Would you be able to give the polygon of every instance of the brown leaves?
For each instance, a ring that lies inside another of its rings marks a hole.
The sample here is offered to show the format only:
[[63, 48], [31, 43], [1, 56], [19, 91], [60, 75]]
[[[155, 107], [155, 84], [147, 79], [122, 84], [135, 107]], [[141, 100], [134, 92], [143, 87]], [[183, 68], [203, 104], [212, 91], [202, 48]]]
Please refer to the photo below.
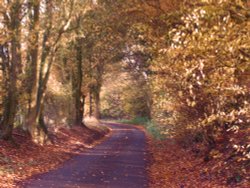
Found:
[[[184, 187], [212, 187], [210, 188], [219, 187], [249, 187], [249, 180], [247, 180], [245, 175], [245, 179], [236, 185], [243, 177], [239, 174], [232, 174], [232, 166], [228, 166], [226, 163], [227, 169], [222, 169], [225, 168], [224, 157], [220, 159], [221, 155], [225, 155], [225, 153], [219, 153], [219, 151], [215, 150], [211, 153], [217, 158], [205, 163], [202, 156], [195, 156], [191, 150], [184, 149], [177, 144], [172, 140], [166, 141], [160, 141], [156, 142], [154, 141], [150, 141], [150, 149], [152, 157], [152, 161], [149, 169], [150, 179], [150, 185], [152, 188], [157, 187], [167, 188], [171, 187], [175, 188]], [[237, 164], [233, 164], [234, 168], [237, 167]]]
[[57, 131], [57, 132], [54, 136], [54, 144], [52, 145], [39, 146], [32, 142], [30, 138], [23, 132], [19, 131], [14, 133], [14, 140], [19, 143], [19, 147], [16, 147], [11, 144], [4, 141], [0, 139], [0, 187], [16, 187], [15, 183], [22, 180], [27, 178], [35, 174], [42, 173], [55, 168], [63, 162], [68, 159], [73, 155], [84, 149], [89, 145], [93, 145], [94, 140], [92, 137], [93, 133], [89, 128], [88, 130], [80, 127], [75, 127], [72, 129], [68, 129], [64, 128]]

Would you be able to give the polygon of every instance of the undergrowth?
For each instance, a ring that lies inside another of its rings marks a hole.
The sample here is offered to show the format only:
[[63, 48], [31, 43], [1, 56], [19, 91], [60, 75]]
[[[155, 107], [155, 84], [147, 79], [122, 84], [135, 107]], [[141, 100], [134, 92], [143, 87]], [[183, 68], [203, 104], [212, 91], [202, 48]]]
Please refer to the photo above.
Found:
[[140, 125], [144, 127], [145, 127], [146, 131], [151, 135], [152, 135], [154, 139], [160, 140], [164, 140], [166, 137], [167, 136], [163, 134], [162, 135], [163, 131], [160, 126], [157, 126], [157, 124], [148, 118], [146, 117], [136, 117], [134, 118], [129, 120], [127, 119], [122, 119], [117, 121], [120, 123], [130, 124], [135, 125]]

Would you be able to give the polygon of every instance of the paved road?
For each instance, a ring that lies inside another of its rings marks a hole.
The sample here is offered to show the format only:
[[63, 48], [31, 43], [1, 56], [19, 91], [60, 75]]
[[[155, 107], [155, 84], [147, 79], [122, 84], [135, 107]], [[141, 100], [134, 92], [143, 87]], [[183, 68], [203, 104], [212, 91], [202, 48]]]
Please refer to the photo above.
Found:
[[145, 137], [144, 133], [135, 127], [127, 125], [120, 125], [112, 123], [106, 125], [112, 129], [112, 135], [104, 142], [94, 148], [90, 149], [66, 162], [59, 168], [50, 172], [36, 176], [22, 184], [24, 188], [37, 188], [41, 187], [46, 188], [120, 188], [143, 188], [147, 187], [146, 156], [145, 145], [146, 147]]

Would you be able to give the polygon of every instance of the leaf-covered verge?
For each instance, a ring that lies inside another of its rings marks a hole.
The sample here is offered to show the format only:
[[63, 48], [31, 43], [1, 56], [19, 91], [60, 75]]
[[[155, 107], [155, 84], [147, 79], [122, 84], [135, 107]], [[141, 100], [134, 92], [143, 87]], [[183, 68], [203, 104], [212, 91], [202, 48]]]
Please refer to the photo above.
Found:
[[[196, 137], [190, 145], [186, 145], [182, 138], [165, 135], [164, 127], [158, 125], [145, 117], [137, 117], [130, 120], [123, 119], [118, 121], [127, 124], [132, 124], [136, 126], [140, 125], [145, 131], [148, 138], [148, 147], [150, 162], [148, 166], [150, 182], [150, 188], [161, 187], [165, 188], [172, 187], [243, 187], [241, 188], [249, 187], [250, 183], [250, 175], [249, 161], [244, 159], [244, 148], [231, 147], [227, 139], [237, 140], [236, 144], [245, 143], [250, 134], [250, 129], [245, 130], [237, 133], [229, 132], [226, 138], [217, 140], [216, 144], [212, 150], [208, 150], [206, 145], [199, 141], [199, 136]], [[188, 134], [186, 139], [189, 139]]]
[[98, 129], [95, 127], [91, 126], [91, 129], [87, 129], [79, 126], [71, 129], [65, 128], [61, 128], [57, 130], [50, 130], [51, 141], [53, 139], [53, 143], [42, 146], [34, 143], [29, 135], [23, 131], [19, 129], [14, 130], [13, 137], [15, 141], [18, 145], [8, 142], [0, 140], [0, 187], [15, 187], [20, 183], [17, 183], [32, 176], [36, 174], [43, 173], [48, 171], [57, 167], [65, 161], [69, 159], [73, 156], [86, 149], [92, 147], [96, 144], [100, 142], [100, 139], [104, 138], [105, 135], [108, 134], [109, 130], [105, 128]]
[[[157, 122], [166, 126], [165, 134], [174, 139], [177, 144], [171, 147], [166, 141], [160, 151], [156, 149], [154, 155], [156, 168], [158, 165], [158, 172], [153, 171], [159, 182], [163, 178], [162, 186], [171, 187], [238, 187], [250, 187], [249, 176], [250, 172], [249, 163], [250, 140], [249, 135], [249, 92], [249, 66], [249, 5], [246, 5], [246, 1], [199, 1], [201, 2], [190, 7], [185, 7], [182, 12], [177, 12], [168, 16], [175, 18], [173, 22], [165, 22], [168, 24], [172, 23], [171, 28], [164, 38], [171, 39], [164, 47], [160, 49], [158, 58], [151, 64], [153, 72], [153, 81], [154, 111]], [[191, 166], [185, 167], [186, 160]], [[169, 176], [173, 177], [175, 181], [169, 180]], [[169, 166], [173, 163], [173, 170]], [[164, 172], [159, 170], [166, 168]], [[188, 161], [184, 156], [188, 156]], [[165, 19], [169, 21], [170, 17]]]
[[198, 151], [197, 147], [184, 148], [177, 144], [172, 140], [158, 141], [150, 139], [149, 143], [149, 147], [151, 158], [151, 162], [149, 166], [150, 187], [155, 188], [167, 188], [171, 187], [175, 188], [184, 187], [194, 187], [192, 188], [201, 187], [211, 188], [218, 187], [226, 188], [229, 187], [236, 187], [245, 188], [249, 187], [249, 169], [244, 174], [240, 173], [239, 165], [237, 160], [233, 159], [234, 156], [230, 155], [230, 152], [223, 149], [223, 144], [219, 145], [217, 149], [213, 150], [213, 154], [211, 154], [212, 160], [205, 162], [203, 156]]
[[[239, 149], [237, 154], [237, 151], [229, 147], [224, 147], [228, 145], [227, 141], [222, 141], [210, 152], [206, 158], [203, 157], [207, 154], [203, 152], [206, 148], [201, 144], [192, 145], [191, 147], [184, 147], [177, 143], [175, 139], [156, 140], [151, 137], [148, 142], [150, 154], [150, 163], [149, 167], [150, 187], [154, 188], [156, 187], [167, 188], [171, 187], [175, 188], [184, 187], [204, 187], [209, 188], [220, 187], [224, 188], [231, 187], [247, 188], [250, 184], [250, 177], [249, 162], [243, 162]], [[246, 132], [237, 134], [238, 135], [233, 134], [233, 133], [227, 136], [238, 140], [238, 142], [244, 142], [244, 140], [250, 133], [249, 128]]]
[[[234, 187], [247, 188], [250, 184], [250, 175], [249, 161], [244, 159], [244, 148], [239, 149], [235, 147], [234, 148], [230, 147], [227, 139], [223, 139], [217, 140], [216, 145], [211, 151], [207, 149], [206, 145], [198, 140], [198, 136], [190, 145], [186, 145], [183, 141], [184, 138], [174, 137], [170, 135], [165, 135], [164, 127], [160, 126], [144, 117], [137, 117], [130, 120], [123, 119], [118, 121], [127, 124], [132, 124], [136, 126], [140, 126], [146, 133], [148, 140], [149, 161], [148, 168], [150, 183], [150, 187], [155, 188], [165, 188], [174, 187], [172, 188], [187, 187]], [[237, 140], [237, 143], [245, 143], [250, 134], [250, 129], [236, 133], [230, 132], [227, 136], [232, 140]], [[189, 139], [189, 135], [187, 135], [185, 139]]]
[[[227, 139], [221, 139], [216, 142], [216, 146], [210, 151], [208, 151], [206, 146], [201, 142], [194, 142], [187, 146], [183, 140], [184, 138], [173, 137], [164, 134], [164, 127], [157, 125], [145, 117], [137, 117], [130, 120], [123, 119], [118, 121], [127, 124], [132, 124], [136, 126], [140, 125], [145, 131], [148, 138], [148, 147], [150, 162], [148, 166], [148, 169], [150, 181], [150, 187], [154, 188], [185, 187], [234, 187], [247, 188], [250, 184], [250, 173], [249, 162], [244, 159], [244, 148], [231, 148]], [[250, 134], [250, 129], [236, 133], [231, 132], [226, 136], [233, 140], [237, 140], [237, 143], [245, 143]], [[189, 139], [187, 134], [187, 139]]]

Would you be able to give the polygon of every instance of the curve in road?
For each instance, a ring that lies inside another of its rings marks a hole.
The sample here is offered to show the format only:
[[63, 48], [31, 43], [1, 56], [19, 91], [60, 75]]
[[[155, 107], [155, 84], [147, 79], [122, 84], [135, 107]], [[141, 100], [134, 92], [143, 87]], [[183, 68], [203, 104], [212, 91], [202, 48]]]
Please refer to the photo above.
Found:
[[87, 150], [81, 154], [74, 157], [65, 163], [60, 167], [47, 173], [35, 176], [32, 178], [22, 183], [21, 187], [28, 188], [37, 188], [41, 187], [45, 188], [144, 188], [148, 187], [148, 184], [146, 168], [146, 144], [144, 132], [133, 126], [110, 123], [105, 124], [112, 130], [112, 134], [107, 140], [93, 148]]

